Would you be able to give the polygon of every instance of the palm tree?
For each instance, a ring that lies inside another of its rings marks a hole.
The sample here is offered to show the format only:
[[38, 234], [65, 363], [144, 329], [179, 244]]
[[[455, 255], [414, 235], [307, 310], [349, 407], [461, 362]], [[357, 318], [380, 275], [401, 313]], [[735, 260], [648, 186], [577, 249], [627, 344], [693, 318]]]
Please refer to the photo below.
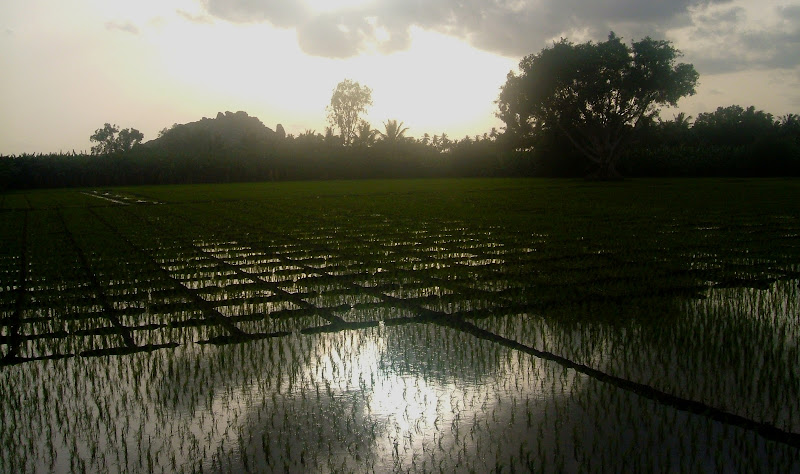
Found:
[[789, 135], [793, 136], [800, 137], [800, 116], [791, 113], [780, 117], [779, 121], [779, 125], [781, 133], [785, 135]]
[[440, 152], [445, 152], [449, 151], [451, 146], [453, 142], [448, 138], [446, 133], [442, 133], [441, 137], [440, 138]]
[[386, 133], [379, 132], [382, 140], [391, 143], [396, 143], [402, 141], [406, 138], [404, 135], [408, 128], [403, 126], [403, 122], [397, 122], [397, 120], [391, 119], [384, 123]]
[[359, 125], [356, 131], [356, 135], [353, 141], [353, 145], [360, 146], [369, 147], [375, 144], [377, 136], [380, 132], [371, 128], [371, 126], [366, 120], [362, 120]]
[[674, 122], [677, 127], [681, 129], [686, 129], [690, 128], [691, 124], [691, 116], [686, 115], [685, 112], [679, 112], [674, 118]]
[[341, 137], [335, 135], [333, 127], [329, 126], [325, 128], [324, 140], [326, 144], [333, 145], [341, 145], [342, 143]]

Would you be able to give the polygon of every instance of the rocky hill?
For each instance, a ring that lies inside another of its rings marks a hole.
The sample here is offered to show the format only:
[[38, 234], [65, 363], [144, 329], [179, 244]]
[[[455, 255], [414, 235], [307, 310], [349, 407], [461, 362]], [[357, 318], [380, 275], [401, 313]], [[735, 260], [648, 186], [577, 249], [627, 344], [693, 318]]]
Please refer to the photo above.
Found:
[[205, 117], [198, 121], [182, 124], [175, 124], [169, 129], [165, 128], [159, 133], [159, 137], [142, 145], [153, 148], [210, 149], [227, 149], [251, 146], [255, 144], [265, 144], [283, 137], [283, 127], [278, 123], [277, 132], [267, 127], [256, 117], [249, 116], [245, 111], [232, 112], [228, 111], [224, 113], [220, 112], [212, 119]]

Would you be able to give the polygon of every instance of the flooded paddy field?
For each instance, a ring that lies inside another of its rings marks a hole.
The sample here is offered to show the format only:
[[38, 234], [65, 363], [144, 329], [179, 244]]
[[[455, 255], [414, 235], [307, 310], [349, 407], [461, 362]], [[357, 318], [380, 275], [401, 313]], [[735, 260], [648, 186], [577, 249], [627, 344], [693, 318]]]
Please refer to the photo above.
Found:
[[566, 472], [717, 471], [739, 472], [799, 472], [800, 463], [800, 182], [789, 180], [637, 180], [612, 184], [535, 180], [428, 180], [176, 186], [45, 191], [0, 194], [0, 472]]

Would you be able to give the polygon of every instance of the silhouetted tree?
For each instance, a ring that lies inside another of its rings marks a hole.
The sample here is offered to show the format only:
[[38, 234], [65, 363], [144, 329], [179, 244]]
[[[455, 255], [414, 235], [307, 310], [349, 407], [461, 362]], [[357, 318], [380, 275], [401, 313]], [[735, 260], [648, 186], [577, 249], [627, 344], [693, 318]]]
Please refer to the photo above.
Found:
[[[443, 134], [416, 140], [404, 137], [403, 124], [393, 120], [384, 135], [394, 137], [394, 141], [376, 139], [378, 132], [362, 120], [353, 144], [366, 146], [343, 147], [332, 126], [327, 128], [324, 135], [311, 130], [281, 140], [259, 120], [242, 112], [217, 113], [217, 117], [165, 128], [157, 139], [130, 149], [127, 153], [113, 153], [121, 134], [112, 124], [98, 131], [96, 138], [104, 140], [116, 136], [109, 146], [110, 157], [100, 148], [91, 156], [86, 153], [30, 154], [0, 157], [0, 190], [68, 186], [97, 186], [277, 180], [492, 176], [576, 176], [585, 172], [586, 160], [558, 128], [539, 128], [534, 140], [527, 145], [511, 133], [490, 133], [453, 141]], [[634, 130], [618, 162], [618, 170], [629, 176], [800, 176], [800, 118], [793, 113], [774, 120], [770, 114], [748, 107], [728, 106], [700, 115], [699, 125], [692, 126], [690, 118], [680, 113], [671, 120], [647, 120]], [[131, 143], [137, 139], [131, 129]]]
[[639, 140], [643, 146], [677, 145], [686, 144], [692, 141], [692, 117], [683, 112], [681, 112], [674, 116], [672, 120], [663, 120], [659, 118], [657, 122], [647, 124], [638, 136]]
[[332, 95], [330, 104], [327, 108], [328, 116], [328, 120], [332, 126], [339, 128], [342, 143], [346, 146], [351, 144], [355, 135], [356, 128], [359, 123], [361, 114], [366, 112], [367, 107], [372, 105], [371, 91], [370, 87], [362, 86], [357, 82], [347, 79], [338, 84], [334, 90]]
[[335, 135], [333, 127], [330, 126], [325, 128], [324, 142], [330, 146], [334, 146], [343, 144], [343, 140], [342, 137]]
[[441, 136], [437, 135], [434, 135], [431, 140], [431, 146], [439, 152], [444, 153], [450, 151], [450, 148], [453, 142], [448, 138], [446, 133], [442, 133]]
[[379, 132], [382, 141], [389, 143], [398, 143], [406, 140], [405, 133], [408, 129], [407, 127], [403, 127], [403, 123], [393, 119], [391, 119], [384, 123], [385, 132]]
[[676, 60], [681, 54], [670, 42], [654, 40], [648, 37], [627, 47], [612, 31], [606, 42], [575, 44], [564, 39], [539, 53], [525, 57], [519, 64], [520, 74], [511, 71], [497, 101], [499, 109], [498, 117], [505, 122], [509, 133], [525, 136], [554, 130], [566, 136], [573, 146], [595, 166], [595, 177], [605, 179], [618, 176], [615, 166], [622, 146], [633, 128], [657, 115], [659, 105], [675, 105], [680, 98], [694, 94], [698, 75], [691, 64], [676, 64]]
[[90, 142], [95, 142], [98, 144], [91, 147], [91, 152], [94, 155], [107, 154], [129, 151], [132, 147], [141, 142], [144, 137], [142, 133], [137, 130], [132, 128], [120, 130], [118, 126], [105, 123], [104, 127], [95, 131], [90, 137]]
[[357, 146], [366, 147], [370, 147], [374, 145], [376, 141], [377, 135], [380, 133], [376, 130], [372, 129], [371, 125], [365, 120], [361, 120], [357, 129], [357, 133], [354, 139], [353, 144]]
[[713, 112], [700, 113], [697, 118], [692, 129], [695, 135], [704, 142], [714, 144], [737, 145], [748, 145], [768, 133], [776, 131], [776, 123], [772, 115], [760, 110], [756, 110], [753, 105], [745, 109], [737, 104], [725, 107], [719, 107]]
[[135, 129], [121, 129], [117, 137], [117, 143], [120, 151], [126, 151], [130, 150], [133, 146], [140, 143], [144, 137], [142, 133]]

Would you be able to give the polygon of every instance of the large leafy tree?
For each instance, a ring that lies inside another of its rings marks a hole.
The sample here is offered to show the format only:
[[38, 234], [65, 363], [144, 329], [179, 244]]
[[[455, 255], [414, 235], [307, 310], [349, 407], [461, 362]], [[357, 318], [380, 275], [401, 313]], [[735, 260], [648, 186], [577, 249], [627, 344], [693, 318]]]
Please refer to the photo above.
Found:
[[351, 144], [356, 135], [356, 129], [360, 121], [361, 114], [365, 113], [368, 106], [372, 106], [371, 89], [366, 86], [362, 86], [358, 83], [349, 79], [345, 79], [337, 85], [333, 92], [331, 99], [330, 104], [327, 108], [328, 116], [328, 120], [332, 126], [339, 129], [342, 142], [346, 146]]
[[499, 117], [506, 123], [507, 131], [517, 138], [529, 138], [548, 133], [562, 133], [575, 148], [593, 164], [595, 177], [606, 179], [617, 177], [616, 164], [621, 150], [633, 129], [656, 116], [661, 105], [676, 105], [679, 98], [694, 94], [698, 76], [692, 64], [676, 63], [681, 53], [668, 42], [645, 38], [629, 46], [612, 32], [605, 42], [575, 44], [564, 39], [534, 55], [523, 58], [519, 65], [519, 73], [510, 72], [498, 98]]
[[98, 143], [92, 147], [90, 152], [94, 155], [109, 154], [128, 151], [136, 145], [141, 142], [144, 137], [142, 133], [136, 129], [132, 128], [124, 129], [120, 130], [118, 126], [105, 123], [104, 127], [96, 130], [90, 137], [91, 142]]

